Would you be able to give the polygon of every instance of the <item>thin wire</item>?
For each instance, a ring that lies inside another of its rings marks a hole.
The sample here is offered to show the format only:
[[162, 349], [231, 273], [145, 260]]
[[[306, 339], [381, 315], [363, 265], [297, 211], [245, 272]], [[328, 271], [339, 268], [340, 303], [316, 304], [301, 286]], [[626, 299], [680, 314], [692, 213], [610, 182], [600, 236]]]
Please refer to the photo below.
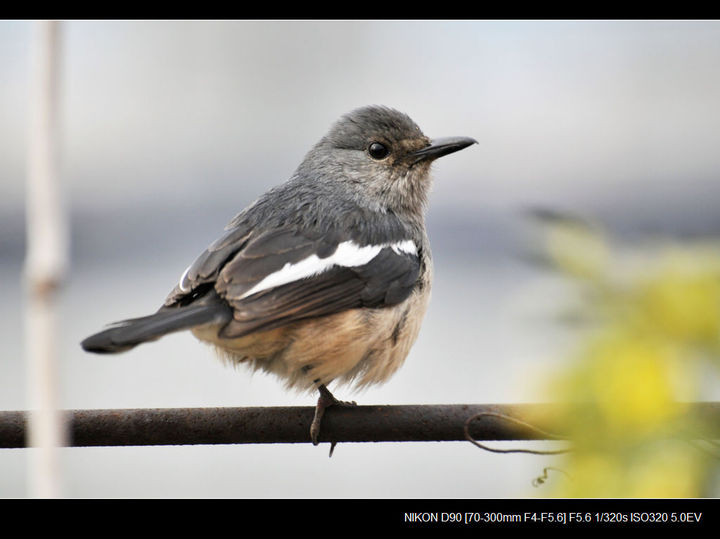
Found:
[[504, 449], [492, 448], [478, 442], [469, 434], [469, 426], [472, 421], [483, 416], [492, 416], [519, 424], [545, 437], [553, 439], [562, 439], [560, 436], [552, 434], [524, 421], [505, 414], [494, 412], [481, 412], [470, 417], [466, 421], [464, 427], [465, 438], [474, 445], [484, 450], [497, 453], [524, 453], [542, 455], [562, 454], [570, 451], [570, 449], [554, 450], [541, 450], [521, 449], [517, 448], [511, 449]]

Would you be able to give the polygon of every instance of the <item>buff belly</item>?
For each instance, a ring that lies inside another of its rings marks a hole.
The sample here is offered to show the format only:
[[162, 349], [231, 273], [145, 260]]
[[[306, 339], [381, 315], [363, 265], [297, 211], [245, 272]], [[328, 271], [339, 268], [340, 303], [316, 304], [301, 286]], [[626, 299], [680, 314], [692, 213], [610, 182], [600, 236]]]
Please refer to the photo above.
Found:
[[405, 301], [395, 306], [378, 309], [353, 309], [325, 317], [296, 322], [286, 326], [233, 339], [219, 339], [217, 327], [200, 327], [193, 329], [193, 334], [199, 339], [215, 346], [220, 357], [236, 364], [244, 364], [254, 370], [269, 372], [283, 379], [288, 387], [299, 390], [311, 390], [322, 384], [326, 385], [333, 381], [359, 388], [387, 381], [403, 363], [416, 339], [429, 301], [429, 281], [426, 286], [419, 288]]

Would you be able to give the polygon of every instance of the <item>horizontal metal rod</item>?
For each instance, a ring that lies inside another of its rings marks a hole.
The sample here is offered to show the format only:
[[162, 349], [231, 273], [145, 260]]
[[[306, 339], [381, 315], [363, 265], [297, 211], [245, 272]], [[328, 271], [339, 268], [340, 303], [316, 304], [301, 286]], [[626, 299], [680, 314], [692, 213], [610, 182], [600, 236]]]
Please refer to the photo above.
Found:
[[[246, 408], [201, 408], [74, 410], [64, 412], [69, 432], [68, 446], [128, 446], [261, 443], [310, 443], [309, 429], [314, 413], [314, 407], [250, 407]], [[553, 431], [547, 423], [541, 424], [531, 418], [548, 417], [549, 404], [487, 404], [471, 405], [457, 404], [453, 405], [400, 405], [333, 407], [326, 410], [319, 438], [321, 442], [399, 442], [456, 441], [465, 440], [465, 424], [469, 425], [469, 433], [476, 441], [555, 439], [552, 435], [536, 430]], [[27, 411], [0, 411], [0, 448], [27, 448]], [[713, 424], [711, 437], [720, 434], [720, 403], [694, 403], [692, 411]]]

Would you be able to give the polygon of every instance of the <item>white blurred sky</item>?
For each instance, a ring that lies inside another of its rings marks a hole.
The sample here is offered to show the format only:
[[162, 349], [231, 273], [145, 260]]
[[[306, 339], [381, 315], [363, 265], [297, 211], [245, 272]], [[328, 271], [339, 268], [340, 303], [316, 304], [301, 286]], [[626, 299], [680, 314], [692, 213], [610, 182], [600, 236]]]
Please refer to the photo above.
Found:
[[[382, 103], [408, 112], [430, 136], [469, 135], [481, 143], [472, 153], [443, 162], [444, 182], [436, 187], [433, 203], [439, 207], [505, 206], [522, 203], [613, 200], [630, 196], [670, 197], [713, 181], [720, 170], [720, 69], [720, 21], [513, 21], [69, 21], [64, 25], [62, 98], [63, 114], [63, 176], [74, 204], [129, 205], [137, 200], [236, 197], [239, 209], [267, 187], [285, 180], [308, 149], [340, 114], [363, 104]], [[22, 204], [31, 21], [0, 21], [0, 207]]]

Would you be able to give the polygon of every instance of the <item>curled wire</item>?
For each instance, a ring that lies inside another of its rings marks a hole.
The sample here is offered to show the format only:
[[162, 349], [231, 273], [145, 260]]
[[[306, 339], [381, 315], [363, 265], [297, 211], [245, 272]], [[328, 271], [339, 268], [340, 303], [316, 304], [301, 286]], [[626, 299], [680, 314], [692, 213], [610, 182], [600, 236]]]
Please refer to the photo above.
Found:
[[550, 450], [543, 450], [521, 449], [517, 448], [509, 449], [504, 449], [492, 448], [478, 442], [469, 434], [469, 426], [472, 421], [482, 416], [491, 416], [510, 421], [523, 426], [547, 438], [556, 439], [561, 439], [561, 437], [545, 431], [535, 426], [517, 418], [504, 414], [493, 412], [481, 412], [468, 418], [464, 426], [464, 430], [465, 438], [474, 445], [484, 450], [497, 453], [524, 453], [542, 455], [546, 455], [561, 454], [570, 451], [570, 449]]
[[542, 476], [536, 478], [532, 480], [532, 486], [537, 487], [542, 486], [548, 478], [548, 471], [551, 470], [565, 474], [570, 480], [570, 477], [568, 473], [561, 469], [553, 467], [544, 467]]

